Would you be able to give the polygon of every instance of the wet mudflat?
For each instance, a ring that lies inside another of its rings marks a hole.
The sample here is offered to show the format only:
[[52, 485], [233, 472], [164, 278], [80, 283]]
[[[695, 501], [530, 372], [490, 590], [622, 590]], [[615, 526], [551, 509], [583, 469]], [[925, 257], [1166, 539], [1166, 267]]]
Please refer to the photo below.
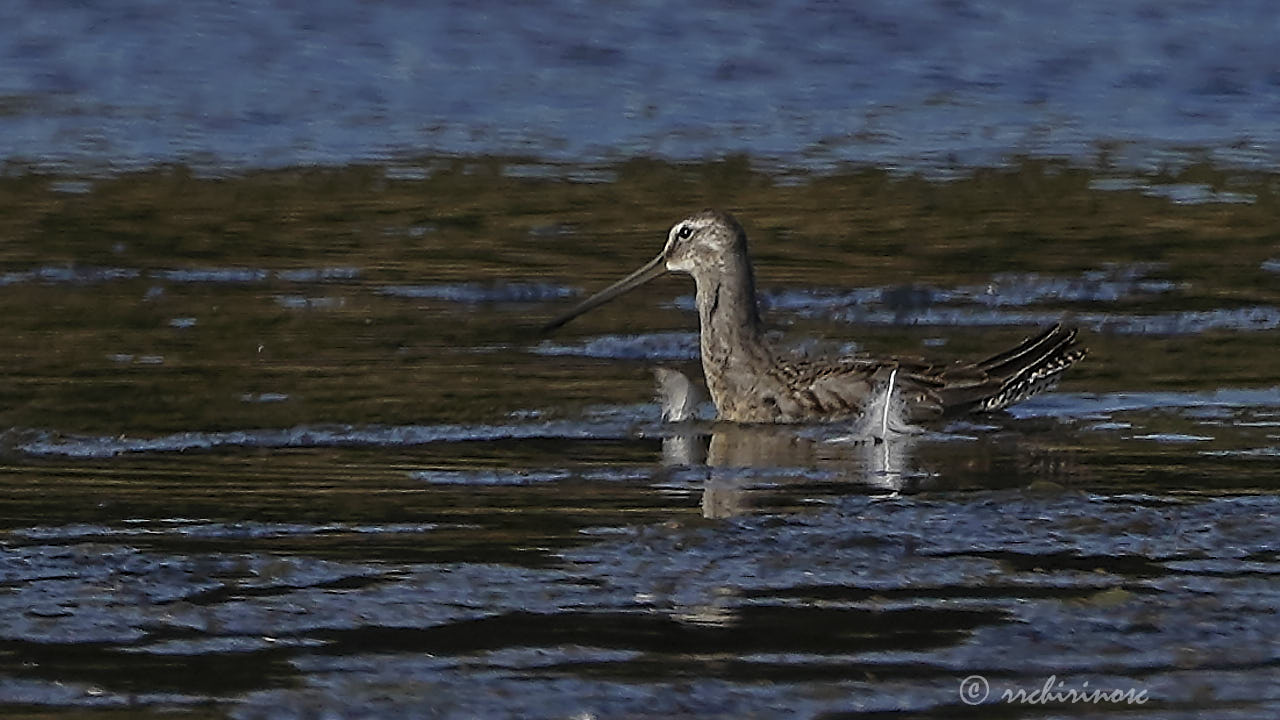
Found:
[[[0, 345], [0, 709], [17, 716], [241, 717], [871, 717], [903, 707], [922, 717], [1263, 717], [1280, 708], [1277, 461], [1280, 457], [1280, 212], [1274, 175], [1198, 167], [1143, 176], [1031, 161], [942, 183], [874, 171], [778, 178], [742, 159], [701, 165], [635, 161], [590, 169], [455, 157], [398, 165], [201, 178], [177, 169], [86, 180], [25, 174], [1, 179]], [[698, 376], [691, 282], [664, 279], [545, 338], [537, 323], [656, 254], [671, 221], [709, 204], [733, 209], [750, 232], [768, 321], [780, 340], [809, 352], [872, 352], [972, 358], [1063, 317], [1081, 326], [1092, 355], [1053, 392], [998, 415], [953, 422], [886, 444], [865, 443], [841, 427], [745, 428], [712, 423], [708, 406], [689, 424], [664, 424], [653, 398], [655, 366]], [[1002, 703], [1001, 693], [1039, 690], [1052, 678], [1056, 691], [1124, 690], [1145, 701]]]

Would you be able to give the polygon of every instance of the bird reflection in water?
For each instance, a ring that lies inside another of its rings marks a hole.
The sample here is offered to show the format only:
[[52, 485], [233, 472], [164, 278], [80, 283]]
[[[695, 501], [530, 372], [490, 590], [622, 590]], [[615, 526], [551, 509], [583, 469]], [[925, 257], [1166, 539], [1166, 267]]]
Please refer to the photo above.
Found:
[[922, 476], [910, 467], [911, 452], [920, 431], [894, 419], [891, 393], [887, 393], [862, 422], [852, 425], [786, 425], [701, 422], [697, 410], [706, 400], [700, 388], [681, 371], [663, 367], [655, 369], [657, 396], [666, 425], [662, 441], [662, 464], [668, 468], [705, 469], [702, 509], [706, 518], [727, 518], [750, 512], [753, 499], [766, 498], [771, 488], [779, 491], [816, 482], [856, 482], [875, 494], [896, 493]]

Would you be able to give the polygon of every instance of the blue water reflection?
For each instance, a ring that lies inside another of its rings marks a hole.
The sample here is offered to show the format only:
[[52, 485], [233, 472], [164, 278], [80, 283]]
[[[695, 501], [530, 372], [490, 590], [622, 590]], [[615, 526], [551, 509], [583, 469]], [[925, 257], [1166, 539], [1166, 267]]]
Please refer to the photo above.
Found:
[[1203, 3], [1114, 0], [1077, 3], [907, 0], [863, 3], [775, 2], [748, 8], [727, 1], [694, 5], [661, 0], [618, 6], [570, 2], [502, 3], [315, 2], [57, 3], [23, 0], [8, 4], [0, 30], [0, 158], [80, 171], [183, 161], [210, 169], [381, 161], [420, 153], [504, 153], [589, 163], [639, 155], [694, 159], [739, 151], [784, 165], [822, 170], [844, 162], [933, 171], [998, 163], [1014, 153], [1109, 161], [1141, 170], [1206, 157], [1223, 164], [1274, 168], [1280, 155], [1280, 67], [1274, 45], [1280, 22], [1270, 2]]

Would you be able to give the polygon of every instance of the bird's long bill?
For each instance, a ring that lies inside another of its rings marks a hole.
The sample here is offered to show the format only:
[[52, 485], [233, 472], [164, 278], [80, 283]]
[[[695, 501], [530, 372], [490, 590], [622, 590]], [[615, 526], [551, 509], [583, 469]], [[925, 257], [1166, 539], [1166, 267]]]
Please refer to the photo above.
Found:
[[636, 271], [619, 281], [584, 300], [572, 308], [558, 316], [543, 326], [543, 332], [550, 332], [579, 316], [624, 294], [667, 272], [664, 255], [660, 255]]

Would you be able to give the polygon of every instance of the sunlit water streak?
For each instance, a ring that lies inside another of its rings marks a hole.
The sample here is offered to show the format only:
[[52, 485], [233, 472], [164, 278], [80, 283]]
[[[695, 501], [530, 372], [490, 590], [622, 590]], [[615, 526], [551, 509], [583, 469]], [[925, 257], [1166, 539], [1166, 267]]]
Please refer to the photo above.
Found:
[[[155, 437], [99, 436], [74, 436], [35, 430], [10, 430], [10, 442], [17, 451], [36, 456], [57, 456], [73, 458], [106, 458], [124, 454], [177, 453], [199, 450], [267, 449], [337, 447], [410, 447], [441, 443], [486, 442], [545, 439], [620, 439], [661, 436], [670, 432], [658, 420], [659, 406], [640, 409], [617, 408], [586, 419], [512, 423], [496, 425], [340, 426], [303, 426], [292, 428], [214, 432], [190, 431]], [[1266, 409], [1280, 407], [1280, 388], [1250, 390], [1222, 390], [1204, 393], [1130, 392], [1095, 395], [1083, 394], [1047, 393], [1006, 410], [1013, 418], [1051, 418], [1065, 422], [1113, 420], [1120, 414], [1166, 409], [1192, 410], [1253, 408]], [[826, 427], [832, 432], [846, 432], [852, 427], [835, 424]]]

